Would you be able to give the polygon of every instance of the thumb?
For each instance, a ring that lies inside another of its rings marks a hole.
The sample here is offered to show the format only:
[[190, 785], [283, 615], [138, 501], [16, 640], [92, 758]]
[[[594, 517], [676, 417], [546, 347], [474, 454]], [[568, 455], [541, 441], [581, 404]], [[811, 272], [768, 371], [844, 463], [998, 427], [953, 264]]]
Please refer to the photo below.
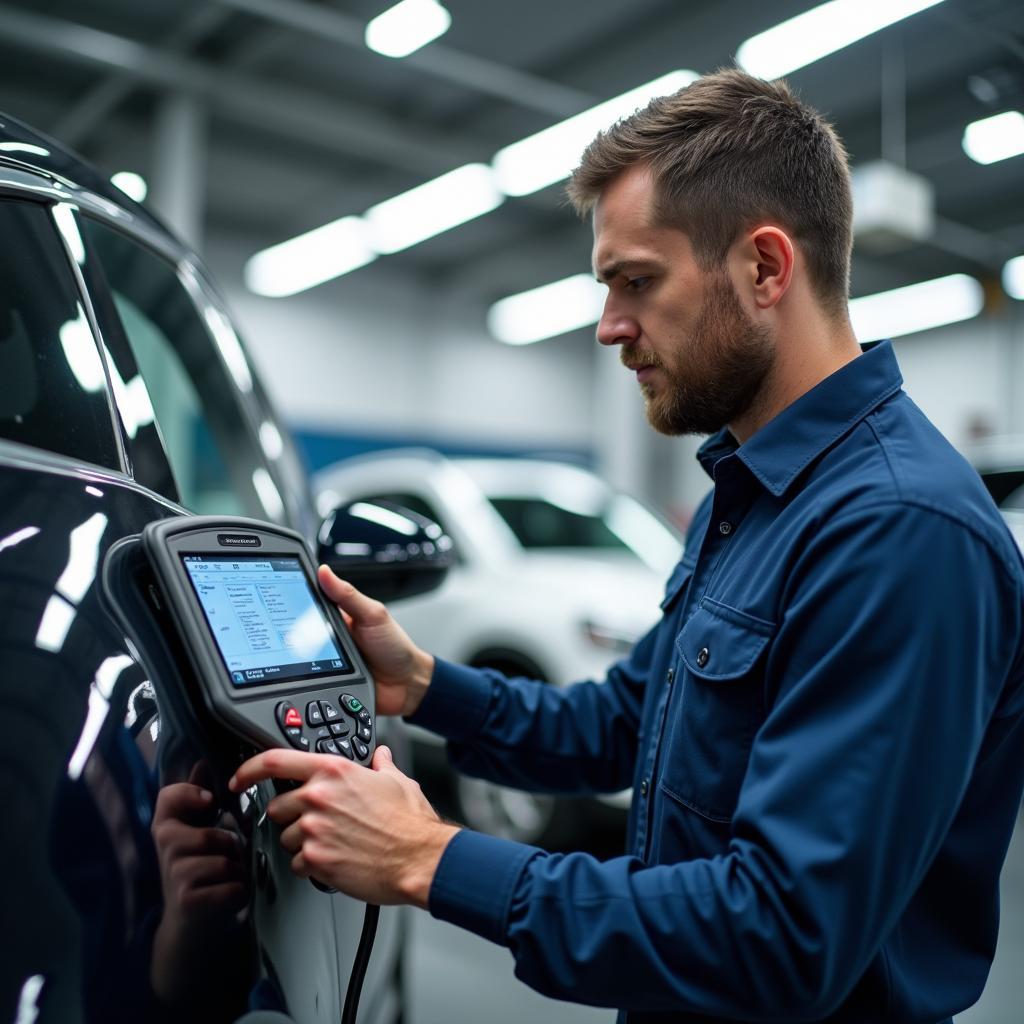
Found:
[[382, 745], [375, 749], [371, 762], [372, 769], [376, 771], [396, 771], [398, 770], [394, 763], [393, 757], [389, 747]]
[[357, 623], [361, 621], [365, 623], [373, 615], [379, 616], [383, 608], [382, 604], [363, 594], [351, 584], [339, 578], [328, 565], [320, 565], [317, 573], [319, 582], [326, 596], [335, 603]]

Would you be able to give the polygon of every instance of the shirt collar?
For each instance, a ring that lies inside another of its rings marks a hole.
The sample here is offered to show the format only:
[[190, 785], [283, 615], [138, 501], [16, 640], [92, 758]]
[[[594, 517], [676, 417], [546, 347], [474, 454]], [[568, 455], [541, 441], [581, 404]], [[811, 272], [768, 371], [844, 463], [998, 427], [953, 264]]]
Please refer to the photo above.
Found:
[[792, 403], [742, 445], [738, 445], [726, 427], [711, 437], [699, 448], [697, 456], [703, 468], [713, 478], [714, 463], [733, 452], [772, 494], [781, 496], [805, 467], [847, 433], [879, 405], [901, 389], [903, 381], [890, 341], [884, 341], [865, 346], [863, 354], [842, 367]]

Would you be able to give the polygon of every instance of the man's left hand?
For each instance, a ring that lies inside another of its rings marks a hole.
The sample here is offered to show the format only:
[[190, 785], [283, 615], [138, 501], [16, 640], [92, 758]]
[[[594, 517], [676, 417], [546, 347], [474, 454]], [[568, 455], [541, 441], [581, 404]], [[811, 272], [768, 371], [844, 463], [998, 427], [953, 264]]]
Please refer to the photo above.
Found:
[[268, 806], [268, 816], [282, 827], [281, 843], [293, 855], [292, 868], [298, 876], [311, 877], [361, 900], [382, 905], [409, 903], [426, 909], [431, 882], [444, 849], [459, 828], [443, 823], [421, 792], [420, 785], [403, 774], [394, 764], [389, 748], [377, 747], [370, 769], [336, 756], [273, 748], [240, 765], [229, 786], [236, 793], [266, 779], [288, 779], [303, 783], [301, 787], [275, 797]]

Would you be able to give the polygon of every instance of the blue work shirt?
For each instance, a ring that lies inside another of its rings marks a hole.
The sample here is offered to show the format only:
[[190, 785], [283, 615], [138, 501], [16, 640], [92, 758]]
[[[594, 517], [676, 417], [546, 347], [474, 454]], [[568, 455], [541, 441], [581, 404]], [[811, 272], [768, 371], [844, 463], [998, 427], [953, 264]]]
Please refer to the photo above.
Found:
[[978, 999], [996, 943], [999, 877], [1024, 787], [1024, 573], [1019, 552], [980, 480], [906, 395], [891, 346], [884, 342], [865, 352], [797, 400], [740, 447], [725, 430], [703, 445], [698, 458], [715, 483], [690, 526], [683, 559], [668, 583], [661, 620], [603, 680], [561, 689], [440, 662], [415, 722], [445, 735], [456, 768], [500, 783], [550, 792], [606, 792], [634, 786], [626, 856], [602, 863], [587, 854], [557, 854], [463, 830], [452, 839], [440, 862], [428, 899], [433, 914], [510, 948], [518, 977], [547, 996], [621, 1009], [629, 1022], [743, 1020], [941, 1023]]

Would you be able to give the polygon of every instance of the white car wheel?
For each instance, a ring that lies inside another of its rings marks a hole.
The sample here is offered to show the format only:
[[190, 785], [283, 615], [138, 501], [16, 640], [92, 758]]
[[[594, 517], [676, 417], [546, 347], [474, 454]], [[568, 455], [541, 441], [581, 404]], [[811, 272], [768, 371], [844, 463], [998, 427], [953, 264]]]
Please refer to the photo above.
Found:
[[475, 830], [529, 844], [536, 844], [548, 841], [556, 811], [556, 802], [553, 797], [527, 793], [482, 780], [459, 775], [456, 780], [456, 790], [464, 822]]

